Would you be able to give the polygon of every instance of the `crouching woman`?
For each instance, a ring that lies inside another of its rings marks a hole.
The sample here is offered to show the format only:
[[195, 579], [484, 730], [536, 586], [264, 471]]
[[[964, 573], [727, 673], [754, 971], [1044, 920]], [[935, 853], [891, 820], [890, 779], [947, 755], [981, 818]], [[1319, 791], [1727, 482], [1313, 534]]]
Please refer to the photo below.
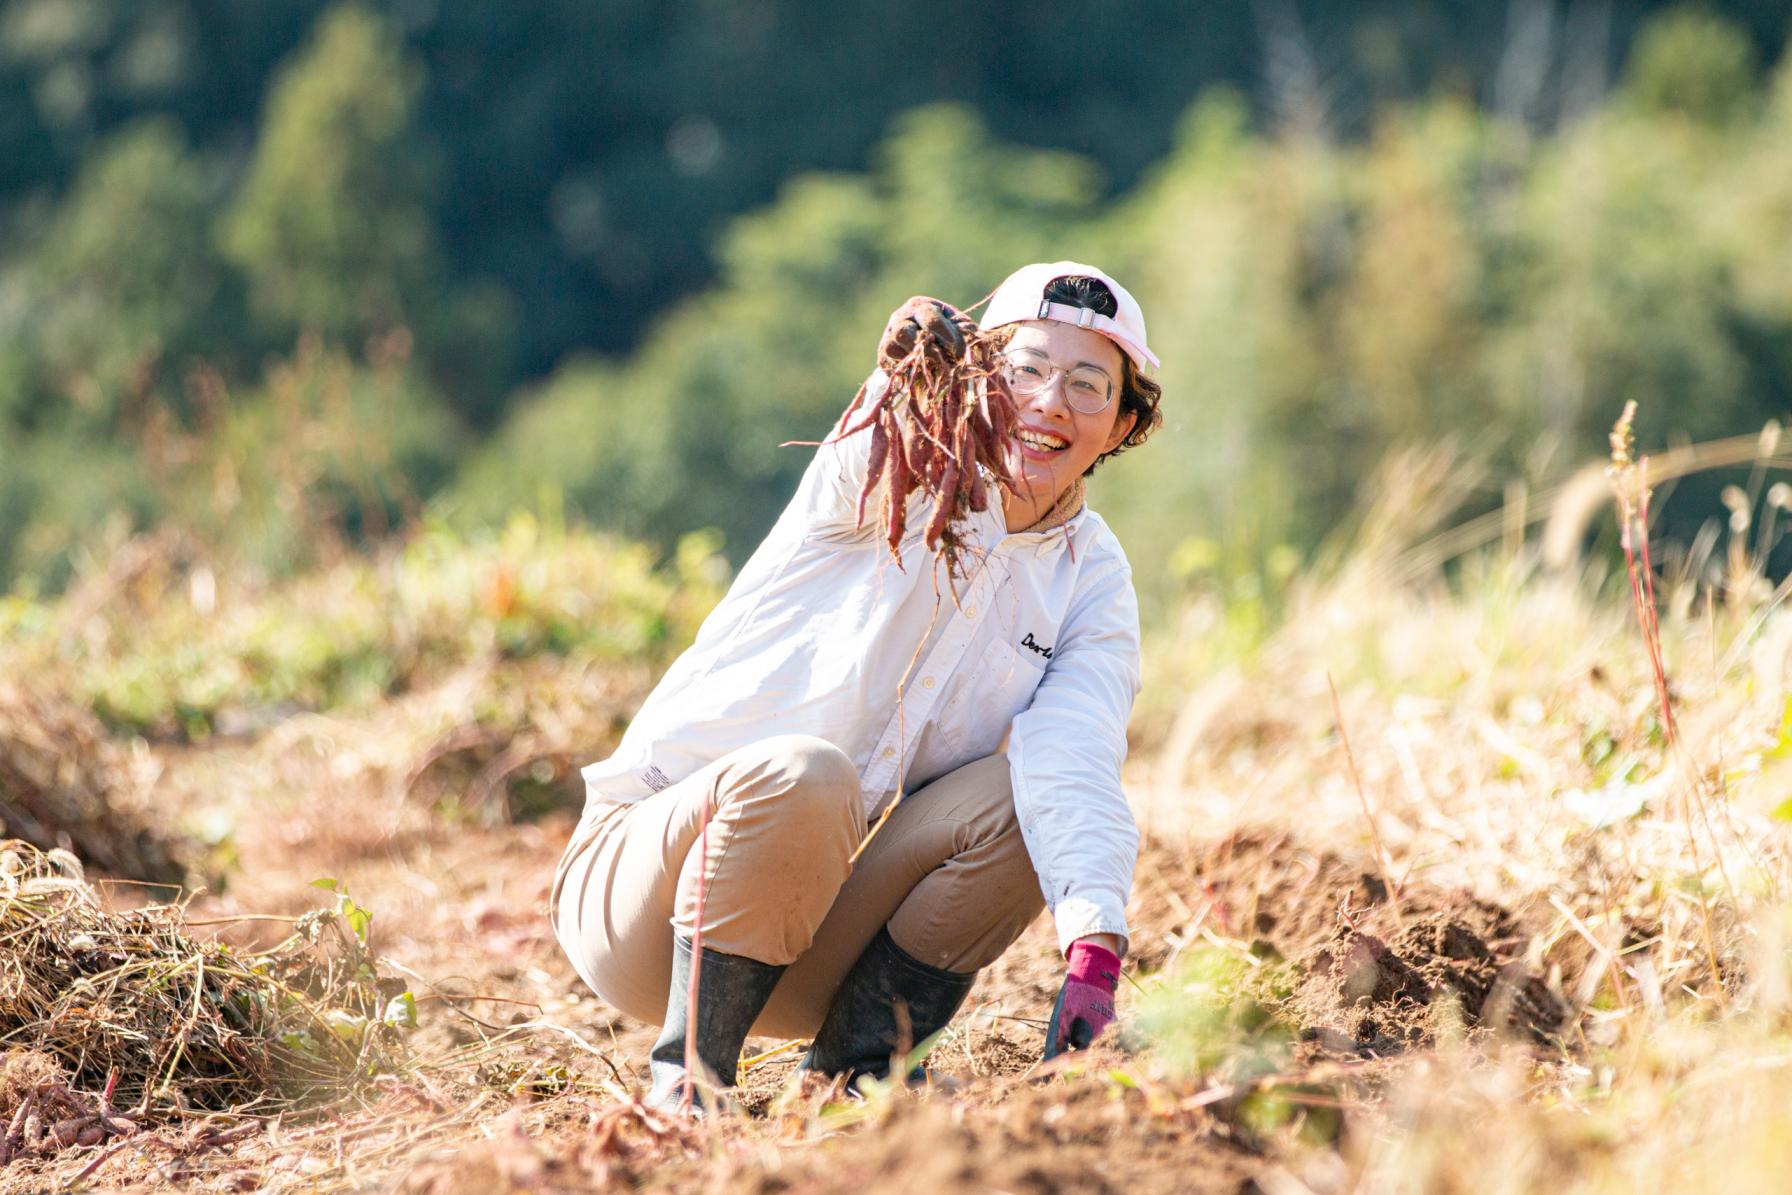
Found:
[[[899, 1043], [922, 1041], [948, 1024], [982, 969], [1009, 947], [1044, 905], [1054, 918], [1066, 971], [1046, 1040], [1046, 1056], [1085, 1045], [1112, 1021], [1138, 836], [1120, 781], [1130, 709], [1140, 683], [1137, 612], [1129, 565], [1111, 530], [1084, 502], [1083, 479], [1104, 459], [1145, 440], [1161, 419], [1142, 312], [1124, 288], [1095, 268], [1062, 261], [1020, 268], [993, 295], [979, 327], [1004, 330], [1003, 370], [1020, 409], [1006, 489], [962, 530], [956, 599], [921, 543], [926, 513], [908, 519], [898, 570], [877, 519], [857, 525], [871, 431], [838, 437], [818, 449], [790, 505], [606, 759], [583, 769], [589, 800], [557, 872], [552, 909], [557, 935], [579, 975], [611, 1006], [664, 1029], [651, 1051], [652, 1103], [672, 1108], [698, 1080], [730, 1087], [748, 1034], [813, 1039], [802, 1066], [825, 1074], [886, 1075]], [[922, 336], [939, 352], [957, 352], [940, 320], [915, 318], [925, 300], [913, 300], [894, 315], [878, 351], [889, 366]], [[694, 1011], [690, 988], [700, 891], [702, 920]], [[688, 1047], [709, 1075], [686, 1074]]]

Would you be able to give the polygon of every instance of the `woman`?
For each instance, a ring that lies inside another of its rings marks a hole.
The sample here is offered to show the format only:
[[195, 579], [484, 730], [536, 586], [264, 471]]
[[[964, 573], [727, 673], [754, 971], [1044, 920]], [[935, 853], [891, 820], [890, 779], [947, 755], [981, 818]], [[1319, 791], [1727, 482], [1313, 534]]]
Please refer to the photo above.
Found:
[[[1005, 371], [1021, 412], [1002, 507], [969, 516], [956, 599], [936, 575], [920, 535], [926, 517], [909, 517], [898, 570], [875, 518], [856, 525], [870, 432], [833, 439], [816, 453], [790, 505], [634, 720], [613, 756], [584, 768], [589, 800], [557, 873], [552, 906], [558, 936], [580, 976], [612, 1006], [664, 1029], [651, 1053], [652, 1103], [671, 1108], [699, 1077], [730, 1087], [747, 1034], [813, 1038], [803, 1066], [827, 1074], [888, 1074], [892, 1053], [945, 1027], [975, 979], [1049, 905], [1067, 966], [1046, 1042], [1046, 1056], [1086, 1045], [1111, 1022], [1138, 836], [1119, 779], [1139, 670], [1137, 613], [1129, 566], [1115, 537], [1083, 500], [1083, 480], [1104, 458], [1144, 441], [1161, 419], [1143, 317], [1133, 297], [1099, 269], [1064, 261], [1022, 267], [998, 288], [978, 326], [1005, 334]], [[896, 311], [880, 345], [880, 362], [891, 366], [923, 335], [951, 354], [917, 298]], [[686, 1041], [698, 887], [704, 890], [694, 1044]], [[688, 1045], [711, 1076], [686, 1075]]]

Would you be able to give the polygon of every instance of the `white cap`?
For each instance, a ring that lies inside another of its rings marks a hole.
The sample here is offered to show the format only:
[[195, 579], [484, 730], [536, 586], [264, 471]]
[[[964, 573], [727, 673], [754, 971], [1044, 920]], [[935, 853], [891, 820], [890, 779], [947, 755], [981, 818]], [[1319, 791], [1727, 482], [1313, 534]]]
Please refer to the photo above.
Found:
[[[983, 331], [1026, 320], [1053, 320], [1092, 329], [1116, 342], [1142, 371], [1157, 367], [1160, 361], [1147, 346], [1145, 321], [1140, 306], [1126, 289], [1100, 269], [1072, 261], [1028, 264], [1011, 274], [994, 293], [978, 325]], [[1117, 314], [1111, 317], [1069, 304], [1046, 302], [1043, 291], [1055, 279], [1075, 276], [1091, 277], [1105, 284], [1117, 300]]]

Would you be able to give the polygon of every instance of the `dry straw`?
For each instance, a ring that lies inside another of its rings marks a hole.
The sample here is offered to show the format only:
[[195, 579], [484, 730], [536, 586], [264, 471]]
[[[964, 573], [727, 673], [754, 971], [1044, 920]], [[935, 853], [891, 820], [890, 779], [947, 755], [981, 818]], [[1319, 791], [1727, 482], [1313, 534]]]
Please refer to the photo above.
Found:
[[273, 1111], [342, 1094], [359, 1079], [392, 1069], [403, 1060], [402, 1028], [414, 1022], [414, 1005], [402, 981], [380, 977], [366, 943], [368, 913], [342, 894], [334, 907], [296, 918], [289, 938], [268, 950], [246, 951], [190, 935], [182, 905], [169, 904], [122, 912], [105, 910], [74, 856], [14, 840], [0, 843], [0, 1046], [48, 1055], [76, 1088], [101, 1089], [133, 1120], [164, 1118], [219, 1109]]

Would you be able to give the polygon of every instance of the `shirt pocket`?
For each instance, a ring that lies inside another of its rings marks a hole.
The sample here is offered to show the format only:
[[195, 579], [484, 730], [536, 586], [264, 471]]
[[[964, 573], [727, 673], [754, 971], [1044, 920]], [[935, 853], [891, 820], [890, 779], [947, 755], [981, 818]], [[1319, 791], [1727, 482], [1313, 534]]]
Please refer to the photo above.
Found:
[[942, 710], [938, 725], [941, 736], [957, 754], [969, 760], [996, 753], [1016, 716], [1027, 709], [1044, 675], [1043, 659], [1036, 663], [1001, 639], [993, 640], [967, 674], [957, 678], [956, 691]]

